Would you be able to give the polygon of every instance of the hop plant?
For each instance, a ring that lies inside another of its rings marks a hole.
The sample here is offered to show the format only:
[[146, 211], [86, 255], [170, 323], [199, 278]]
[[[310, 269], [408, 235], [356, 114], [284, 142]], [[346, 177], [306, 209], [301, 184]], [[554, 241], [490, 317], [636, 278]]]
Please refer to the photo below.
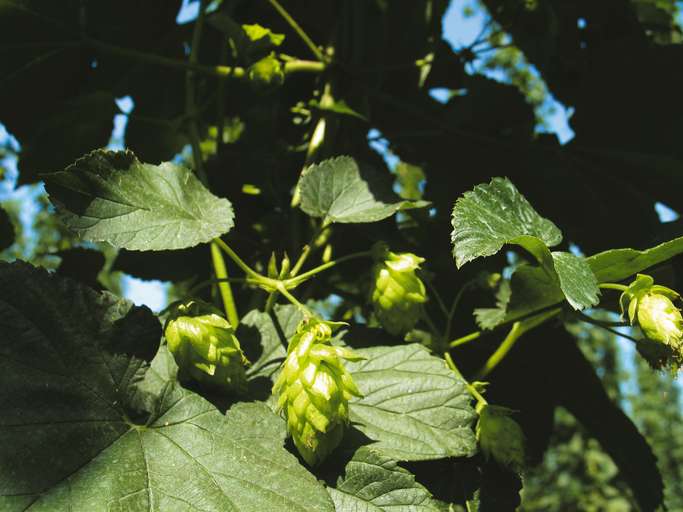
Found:
[[208, 385], [230, 391], [242, 392], [246, 390], [245, 366], [248, 362], [242, 351], [231, 324], [211, 305], [196, 300], [177, 306], [167, 322], [165, 332], [168, 347], [179, 367], [179, 379], [184, 380], [193, 379]]
[[248, 70], [248, 77], [252, 84], [256, 85], [260, 90], [269, 91], [283, 84], [285, 76], [282, 65], [272, 52], [271, 54], [261, 59], [250, 66]]
[[519, 474], [523, 471], [525, 463], [525, 440], [523, 432], [519, 424], [512, 418], [513, 410], [504, 407], [492, 405], [485, 403], [479, 403], [476, 409], [479, 415], [476, 431], [477, 440], [484, 455], [487, 459], [493, 458], [498, 464]]
[[384, 328], [393, 335], [399, 335], [405, 333], [413, 328], [419, 319], [422, 303], [427, 301], [425, 286], [415, 272], [425, 259], [410, 253], [394, 253], [380, 245], [374, 248], [379, 260], [373, 267], [373, 284], [371, 292], [371, 298], [376, 316]]
[[361, 395], [352, 378], [342, 363], [342, 359], [353, 361], [362, 359], [347, 348], [329, 345], [333, 329], [337, 324], [313, 318], [302, 320], [289, 344], [287, 357], [282, 367], [282, 371], [273, 388], [273, 393], [278, 395], [278, 409], [284, 411], [287, 421], [288, 429], [299, 452], [309, 465], [314, 466], [323, 460], [340, 442], [349, 417], [348, 402], [352, 397]]
[[631, 325], [638, 325], [647, 339], [638, 343], [637, 347], [639, 351], [653, 367], [658, 368], [668, 366], [677, 369], [683, 362], [683, 317], [679, 309], [672, 302], [679, 299], [680, 295], [672, 289], [659, 285], [655, 285], [652, 276], [639, 274], [636, 278], [622, 294], [620, 300], [622, 315], [627, 311]]

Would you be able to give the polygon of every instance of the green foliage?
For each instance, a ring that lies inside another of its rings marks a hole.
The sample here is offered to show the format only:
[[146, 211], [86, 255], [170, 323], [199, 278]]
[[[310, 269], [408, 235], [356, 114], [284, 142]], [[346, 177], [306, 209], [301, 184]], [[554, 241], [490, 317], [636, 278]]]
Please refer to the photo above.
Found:
[[351, 422], [365, 435], [376, 442], [371, 445], [374, 450], [400, 461], [407, 460], [424, 460], [471, 455], [475, 449], [474, 437], [471, 425], [475, 414], [468, 404], [470, 399], [463, 382], [450, 372], [443, 361], [433, 356], [423, 347], [412, 344], [399, 347], [380, 347], [357, 350], [358, 355], [365, 357], [364, 361], [349, 364], [348, 367], [363, 396], [352, 401], [350, 411]]
[[307, 168], [302, 176], [299, 185], [301, 192], [301, 209], [310, 216], [323, 218], [327, 223], [360, 223], [380, 221], [403, 209], [426, 206], [424, 202], [413, 202], [401, 200], [392, 193], [389, 180], [371, 168], [357, 163], [351, 157], [338, 157]]
[[436, 512], [442, 510], [441, 505], [433, 499], [429, 491], [415, 481], [415, 477], [406, 470], [400, 467], [395, 461], [368, 448], [362, 448], [357, 451], [346, 466], [344, 476], [340, 477], [335, 487], [328, 489], [338, 512], [394, 511], [403, 512]]
[[[402, 2], [198, 2], [199, 16], [178, 27], [178, 2], [51, 2], [0, 1], [0, 120], [20, 143], [7, 142], [0, 155], [18, 159], [20, 190], [0, 183], [0, 244], [3, 259], [31, 261], [0, 264], [0, 403], [0, 510], [307, 510], [475, 510], [505, 512], [521, 505], [529, 510], [654, 510], [662, 505], [664, 478], [670, 509], [680, 508], [680, 408], [660, 397], [679, 397], [670, 377], [651, 372], [642, 361], [671, 362], [651, 345], [679, 347], [681, 223], [659, 224], [653, 205], [660, 201], [681, 212], [681, 89], [678, 10], [672, 0], [616, 0], [610, 3], [488, 0], [468, 7], [487, 10], [479, 36], [459, 49], [444, 40], [442, 17], [452, 2], [441, 0]], [[174, 303], [156, 314], [121, 298], [121, 270], [143, 278], [167, 280]], [[571, 121], [577, 140], [564, 146], [533, 128], [544, 124], [550, 94], [576, 109]], [[622, 326], [638, 352], [638, 397], [625, 397], [617, 343], [611, 333]], [[658, 281], [642, 289], [621, 284], [649, 268]], [[631, 306], [633, 329], [604, 312]], [[433, 88], [448, 89], [445, 105], [433, 100]], [[123, 113], [119, 99], [128, 95], [134, 108]]]
[[218, 198], [209, 193], [188, 169], [168, 163], [157, 166], [142, 163], [130, 152], [114, 152], [96, 151], [85, 156], [63, 171], [45, 176], [46, 188], [63, 222], [83, 239], [90, 241], [106, 241], [117, 247], [135, 250], [162, 250], [192, 247], [229, 231], [234, 226], [232, 206], [228, 200]]

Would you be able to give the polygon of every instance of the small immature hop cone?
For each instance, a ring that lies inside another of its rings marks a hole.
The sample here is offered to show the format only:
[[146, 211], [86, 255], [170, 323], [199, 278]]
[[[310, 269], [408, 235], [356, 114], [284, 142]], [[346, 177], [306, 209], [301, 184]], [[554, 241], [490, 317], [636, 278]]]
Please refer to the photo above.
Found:
[[476, 435], [481, 449], [487, 460], [492, 458], [500, 465], [521, 475], [525, 465], [525, 441], [523, 432], [519, 424], [511, 417], [514, 411], [504, 407], [479, 403], [476, 409], [479, 415], [479, 419], [476, 429]]
[[638, 344], [637, 348], [653, 367], [658, 368], [667, 366], [677, 369], [683, 361], [683, 317], [679, 309], [672, 302], [680, 298], [679, 294], [669, 288], [659, 285], [654, 285], [654, 280], [649, 276], [639, 274], [636, 279], [622, 295], [620, 300], [622, 311], [627, 310], [631, 325], [638, 325], [647, 339]]
[[415, 272], [425, 260], [411, 253], [396, 253], [386, 250], [382, 251], [381, 246], [377, 251], [383, 253], [381, 259], [373, 268], [373, 285], [371, 293], [371, 300], [373, 304], [375, 313], [382, 326], [392, 335], [398, 335], [403, 334], [412, 329], [418, 321], [421, 310], [421, 304], [427, 301], [425, 286]]
[[197, 301], [192, 301], [178, 306], [166, 324], [165, 335], [169, 348], [179, 367], [179, 379], [184, 380], [193, 379], [208, 385], [230, 391], [242, 392], [246, 390], [245, 366], [248, 362], [243, 353], [230, 323], [211, 305]]
[[273, 393], [278, 395], [278, 408], [286, 414], [288, 429], [299, 452], [309, 465], [314, 466], [323, 460], [340, 443], [349, 417], [348, 402], [352, 397], [361, 395], [352, 378], [344, 366], [342, 360], [356, 361], [362, 359], [347, 348], [330, 345], [333, 323], [313, 318], [303, 320], [299, 325], [297, 332], [289, 342], [288, 355], [282, 367], [282, 371], [273, 388]]

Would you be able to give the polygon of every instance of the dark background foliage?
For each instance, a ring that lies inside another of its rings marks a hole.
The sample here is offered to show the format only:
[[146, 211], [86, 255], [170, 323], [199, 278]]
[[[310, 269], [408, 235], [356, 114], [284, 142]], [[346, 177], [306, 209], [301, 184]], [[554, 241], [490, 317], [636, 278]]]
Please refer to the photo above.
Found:
[[[19, 142], [19, 185], [39, 182], [41, 173], [60, 170], [90, 150], [109, 144], [113, 115], [120, 113], [115, 98], [131, 96], [135, 108], [128, 114], [125, 143], [143, 162], [156, 163], [188, 155], [182, 152], [198, 131], [204, 171], [215, 194], [230, 198], [237, 213], [237, 227], [229, 234], [230, 245], [251, 262], [265, 264], [272, 251], [295, 255], [312, 234], [308, 218], [290, 206], [291, 194], [304, 164], [345, 153], [389, 173], [386, 163], [368, 142], [368, 132], [377, 133], [401, 162], [395, 171], [401, 193], [432, 201], [432, 207], [359, 228], [336, 225], [328, 240], [337, 256], [366, 249], [378, 238], [427, 258], [426, 275], [447, 303], [484, 268], [496, 271], [508, 264], [502, 257], [456, 270], [449, 246], [450, 214], [455, 197], [495, 175], [508, 176], [543, 216], [552, 219], [565, 233], [564, 249], [574, 242], [586, 255], [614, 247], [647, 247], [682, 233], [679, 221], [661, 225], [653, 207], [657, 201], [683, 212], [683, 45], [674, 0], [485, 0], [487, 56], [477, 55], [477, 48], [452, 48], [443, 38], [441, 22], [448, 0], [364, 0], [332, 1], [288, 0], [284, 3], [293, 17], [331, 57], [332, 64], [322, 73], [291, 73], [281, 86], [257, 86], [245, 80], [202, 73], [186, 76], [185, 70], [125, 55], [113, 46], [184, 62], [191, 47], [194, 23], [176, 24], [179, 1], [0, 1], [0, 121]], [[615, 339], [591, 330], [569, 332], [555, 323], [529, 334], [490, 378], [489, 400], [518, 410], [535, 465], [525, 482], [524, 510], [656, 510], [664, 495], [671, 511], [683, 508], [680, 470], [683, 439], [677, 386], [668, 375], [652, 374], [640, 361], [627, 367], [637, 380], [636, 393], [624, 393], [624, 372]], [[206, 247], [170, 252], [142, 253], [78, 244], [40, 204], [34, 227], [37, 241], [21, 230], [15, 202], [6, 200], [0, 213], [0, 245], [7, 259], [21, 255], [92, 285], [118, 291], [118, 270], [142, 278], [174, 281], [173, 294], [211, 276]], [[207, 15], [197, 58], [200, 64], [247, 67], [264, 54], [240, 51], [234, 44], [234, 24], [257, 23], [287, 37], [277, 52], [310, 60], [311, 52], [267, 1], [223, 0]], [[487, 464], [474, 478], [467, 462], [446, 463], [441, 467], [419, 464], [410, 469], [443, 500], [462, 500], [466, 481], [482, 479], [482, 506], [501, 511], [519, 502], [519, 482]], [[307, 284], [303, 298], [322, 300], [334, 293], [339, 299], [326, 305], [339, 317], [369, 317], [366, 305], [367, 264], [341, 266], [330, 277]], [[570, 122], [576, 137], [562, 146], [554, 135], [536, 133], [538, 107], [544, 94], [528, 67], [517, 64], [520, 54], [534, 67], [553, 96], [575, 110]], [[477, 369], [500, 340], [499, 332], [452, 354], [467, 373]], [[451, 333], [452, 338], [477, 328], [468, 311], [493, 302], [488, 291], [466, 293]], [[475, 57], [504, 72], [507, 84], [468, 71]], [[681, 261], [673, 260], [660, 274], [667, 285], [683, 289]], [[241, 314], [261, 304], [262, 296], [235, 288]], [[321, 118], [327, 128], [321, 147], [307, 156], [312, 133]], [[446, 103], [437, 102], [428, 92], [435, 87], [452, 91]], [[438, 319], [435, 300], [428, 305]]]

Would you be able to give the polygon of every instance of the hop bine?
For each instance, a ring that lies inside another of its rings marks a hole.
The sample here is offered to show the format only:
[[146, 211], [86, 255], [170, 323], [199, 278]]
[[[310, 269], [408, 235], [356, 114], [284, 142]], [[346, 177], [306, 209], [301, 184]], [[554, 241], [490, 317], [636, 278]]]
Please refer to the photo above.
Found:
[[669, 367], [676, 370], [683, 364], [683, 318], [679, 309], [675, 306], [673, 301], [680, 299], [680, 295], [675, 291], [665, 286], [655, 285], [652, 276], [638, 274], [636, 278], [621, 295], [620, 300], [622, 315], [627, 311], [630, 324], [639, 326], [646, 338], [638, 342], [637, 347], [640, 354], [655, 368]]
[[212, 305], [198, 301], [191, 301], [177, 306], [167, 322], [165, 332], [168, 347], [179, 367], [179, 380], [193, 379], [202, 383], [229, 391], [244, 392], [246, 388], [245, 366], [248, 362], [230, 324]]
[[371, 292], [371, 298], [376, 316], [384, 328], [392, 335], [398, 335], [403, 334], [412, 329], [419, 319], [421, 312], [421, 304], [427, 301], [425, 285], [415, 273], [424, 259], [411, 253], [394, 253], [390, 251], [384, 245], [377, 245], [374, 250], [379, 261], [373, 266], [373, 284]]
[[299, 452], [309, 465], [314, 466], [323, 460], [341, 441], [349, 416], [349, 401], [352, 397], [361, 395], [352, 378], [344, 366], [342, 360], [356, 361], [362, 359], [347, 348], [330, 345], [332, 330], [338, 323], [326, 322], [313, 317], [302, 321], [297, 328], [297, 332], [289, 342], [288, 354], [279, 377], [273, 387], [273, 393], [278, 395], [278, 409], [284, 411], [287, 421], [288, 429]]

